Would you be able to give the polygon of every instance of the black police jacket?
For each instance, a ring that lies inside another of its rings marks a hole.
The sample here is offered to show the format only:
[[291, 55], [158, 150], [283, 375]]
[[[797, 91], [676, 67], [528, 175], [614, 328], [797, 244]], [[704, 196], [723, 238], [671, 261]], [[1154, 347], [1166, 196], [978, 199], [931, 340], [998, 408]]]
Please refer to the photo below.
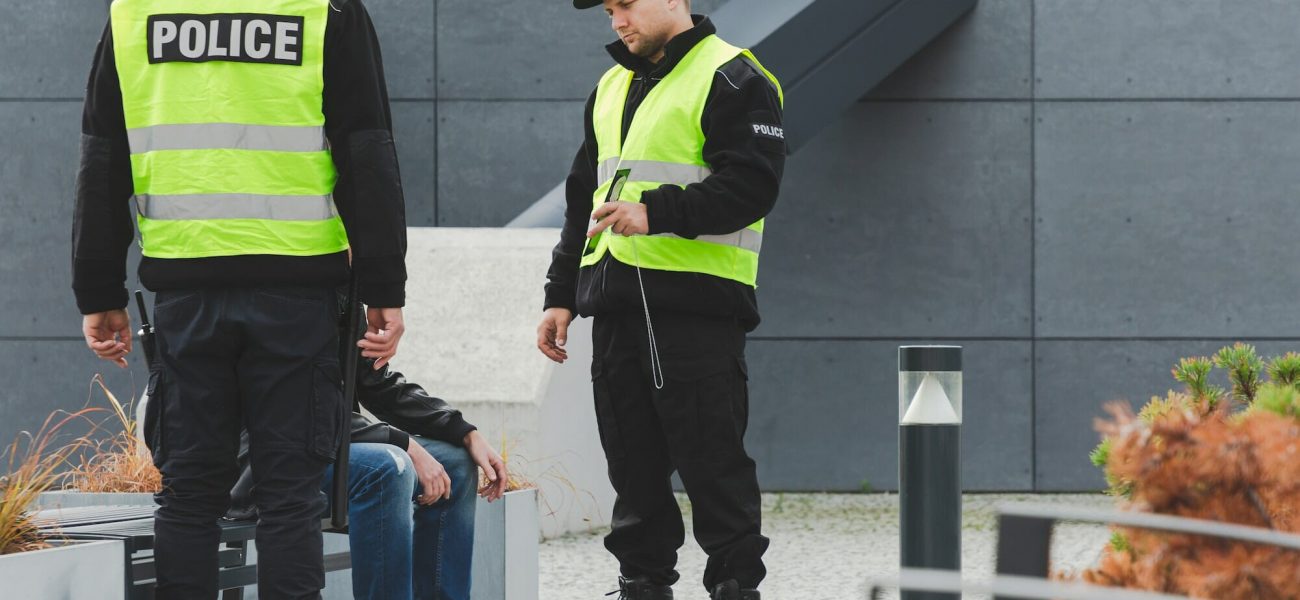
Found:
[[[734, 232], [766, 216], [776, 203], [786, 152], [779, 95], [766, 76], [745, 58], [737, 57], [716, 71], [700, 122], [706, 139], [702, 154], [713, 173], [703, 181], [683, 188], [669, 185], [645, 192], [640, 200], [647, 208], [650, 234], [670, 232], [683, 237]], [[636, 270], [607, 254], [595, 266], [578, 268], [592, 209], [592, 196], [596, 188], [597, 146], [592, 119], [594, 90], [585, 107], [585, 139], [575, 158], [566, 183], [566, 212], [560, 241], [554, 249], [546, 287], [545, 308], [564, 307], [586, 317], [604, 313], [641, 312], [642, 300]], [[739, 282], [704, 274], [641, 270], [650, 311], [667, 310], [737, 319], [748, 331], [757, 326], [760, 319], [754, 289]], [[615, 61], [635, 73], [627, 98], [623, 120], [624, 136], [644, 96], [699, 42], [717, 31], [708, 18], [694, 15], [695, 27], [667, 42], [664, 58], [657, 64], [633, 55], [621, 40], [605, 47]]]
[[[430, 395], [419, 385], [408, 381], [401, 373], [386, 367], [379, 370], [373, 370], [373, 359], [358, 360], [356, 396], [351, 421], [351, 443], [387, 443], [405, 450], [409, 446], [411, 433], [462, 447], [464, 437], [477, 428], [466, 422], [460, 412], [441, 399]], [[252, 518], [256, 513], [251, 496], [252, 480], [248, 462], [248, 440], [246, 432], [241, 434], [241, 445], [238, 459], [241, 469], [240, 477], [231, 492], [232, 503], [226, 518], [238, 520]], [[379, 420], [371, 420], [359, 411], [362, 406]]]

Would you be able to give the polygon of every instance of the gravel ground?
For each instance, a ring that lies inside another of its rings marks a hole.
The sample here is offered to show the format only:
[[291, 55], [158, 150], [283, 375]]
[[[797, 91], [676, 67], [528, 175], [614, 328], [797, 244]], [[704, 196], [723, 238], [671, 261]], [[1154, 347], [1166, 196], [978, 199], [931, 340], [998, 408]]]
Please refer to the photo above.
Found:
[[[766, 600], [819, 600], [835, 598], [865, 598], [867, 578], [896, 575], [899, 563], [897, 494], [763, 494], [764, 534], [773, 540], [765, 558], [769, 574], [760, 588]], [[540, 600], [603, 599], [606, 592], [617, 588], [617, 562], [603, 549], [601, 532], [571, 535], [542, 542], [540, 550]], [[993, 574], [995, 549], [995, 508], [999, 503], [1015, 501], [1070, 504], [1100, 508], [1113, 506], [1113, 500], [1099, 494], [1074, 495], [973, 494], [963, 500], [963, 573], [968, 577], [982, 578]], [[1103, 526], [1067, 525], [1057, 527], [1052, 549], [1053, 568], [1071, 570], [1093, 566], [1110, 535]], [[680, 581], [673, 588], [678, 600], [707, 600], [701, 581], [706, 557], [690, 535], [690, 506], [683, 495], [678, 498], [687, 521], [687, 542], [679, 552]]]

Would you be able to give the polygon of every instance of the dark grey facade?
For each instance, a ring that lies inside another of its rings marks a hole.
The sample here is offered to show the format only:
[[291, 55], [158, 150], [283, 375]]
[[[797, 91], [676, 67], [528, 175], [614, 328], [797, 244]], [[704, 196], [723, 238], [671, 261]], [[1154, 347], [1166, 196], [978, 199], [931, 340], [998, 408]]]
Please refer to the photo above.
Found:
[[[1300, 55], [1300, 4], [1265, 0], [981, 0], [975, 10], [790, 159], [782, 198], [770, 220], [759, 289], [766, 319], [750, 342], [752, 405], [748, 442], [769, 490], [893, 489], [896, 485], [896, 346], [916, 342], [950, 342], [966, 346], [964, 484], [971, 490], [1086, 490], [1102, 486], [1086, 455], [1097, 438], [1090, 425], [1108, 399], [1143, 400], [1172, 386], [1167, 369], [1180, 356], [1208, 353], [1237, 339], [1258, 341], [1265, 354], [1300, 348], [1300, 312], [1292, 310], [1300, 269], [1288, 242], [1300, 213]], [[411, 226], [501, 226], [562, 180], [580, 140], [582, 103], [608, 61], [600, 46], [611, 37], [600, 11], [574, 12], [565, 0], [371, 0], [368, 4], [382, 35]], [[49, 410], [82, 406], [91, 374], [102, 370], [121, 395], [144, 384], [144, 371], [105, 368], [83, 347], [69, 285], [68, 237], [84, 80], [107, 10], [86, 0], [34, 0], [17, 4], [0, 27], [0, 302], [6, 318], [0, 324], [0, 441], [38, 424]], [[697, 11], [709, 12], [723, 1], [694, 0]]]

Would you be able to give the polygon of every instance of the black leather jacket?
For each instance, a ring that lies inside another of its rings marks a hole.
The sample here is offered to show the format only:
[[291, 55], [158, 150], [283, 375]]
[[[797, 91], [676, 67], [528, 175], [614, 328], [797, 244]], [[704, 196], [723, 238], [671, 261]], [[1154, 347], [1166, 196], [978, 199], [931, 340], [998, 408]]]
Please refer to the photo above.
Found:
[[[357, 384], [351, 424], [351, 443], [386, 443], [406, 449], [412, 434], [462, 446], [465, 436], [477, 428], [464, 420], [460, 412], [441, 399], [430, 395], [419, 385], [406, 380], [402, 374], [385, 366], [382, 370], [373, 370], [373, 359], [358, 360]], [[252, 480], [248, 462], [248, 434], [242, 433], [239, 457], [241, 474], [231, 493], [232, 504], [226, 518], [238, 520], [252, 518], [256, 513], [251, 497]], [[380, 420], [374, 422], [360, 412], [362, 406]]]
[[[389, 443], [406, 449], [410, 433], [462, 446], [464, 437], [477, 428], [464, 420], [461, 413], [442, 399], [432, 396], [420, 385], [409, 381], [400, 373], [386, 366], [379, 371], [373, 370], [373, 359], [358, 360], [357, 388], [351, 427], [351, 442]], [[373, 422], [359, 412], [358, 407], [363, 407], [381, 421]]]

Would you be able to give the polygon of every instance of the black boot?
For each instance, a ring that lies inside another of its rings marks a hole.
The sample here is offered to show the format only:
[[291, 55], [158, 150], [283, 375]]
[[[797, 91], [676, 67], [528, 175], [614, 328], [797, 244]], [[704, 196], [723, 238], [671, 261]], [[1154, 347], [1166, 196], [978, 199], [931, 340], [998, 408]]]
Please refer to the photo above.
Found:
[[610, 592], [605, 595], [609, 596], [619, 592], [618, 600], [673, 600], [673, 593], [671, 587], [664, 585], [657, 585], [645, 580], [637, 578], [630, 579], [619, 576], [619, 590]]
[[736, 580], [728, 580], [717, 585], [711, 593], [711, 600], [761, 600], [759, 591], [755, 589], [748, 589], [742, 590]]

